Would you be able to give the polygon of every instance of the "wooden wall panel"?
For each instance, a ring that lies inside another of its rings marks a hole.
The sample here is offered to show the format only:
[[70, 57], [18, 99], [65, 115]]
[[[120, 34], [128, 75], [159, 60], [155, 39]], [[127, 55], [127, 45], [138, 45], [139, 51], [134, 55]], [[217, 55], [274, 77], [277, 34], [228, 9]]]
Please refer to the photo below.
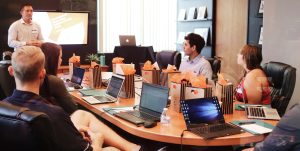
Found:
[[228, 79], [236, 84], [242, 75], [242, 68], [237, 65], [237, 55], [241, 47], [246, 44], [247, 36], [247, 26], [248, 4], [248, 0], [217, 0], [216, 5], [216, 56], [222, 57], [222, 61], [221, 72], [224, 73], [226, 79]]

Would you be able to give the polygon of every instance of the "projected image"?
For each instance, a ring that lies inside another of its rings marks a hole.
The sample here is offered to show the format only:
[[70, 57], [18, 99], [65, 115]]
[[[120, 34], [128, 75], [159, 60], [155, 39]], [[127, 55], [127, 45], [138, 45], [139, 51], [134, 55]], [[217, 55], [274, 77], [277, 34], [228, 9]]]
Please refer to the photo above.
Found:
[[43, 37], [46, 42], [53, 42], [59, 44], [87, 44], [88, 28], [88, 13], [79, 13], [49, 12], [34, 12], [33, 15], [33, 21], [37, 22], [41, 27]]

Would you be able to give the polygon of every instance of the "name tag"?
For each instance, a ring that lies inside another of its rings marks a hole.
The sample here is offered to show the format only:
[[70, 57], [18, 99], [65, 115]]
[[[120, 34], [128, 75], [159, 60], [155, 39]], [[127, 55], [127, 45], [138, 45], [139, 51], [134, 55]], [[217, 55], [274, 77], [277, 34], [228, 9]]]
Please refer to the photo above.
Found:
[[38, 30], [34, 29], [32, 30], [32, 34], [37, 34], [38, 32]]

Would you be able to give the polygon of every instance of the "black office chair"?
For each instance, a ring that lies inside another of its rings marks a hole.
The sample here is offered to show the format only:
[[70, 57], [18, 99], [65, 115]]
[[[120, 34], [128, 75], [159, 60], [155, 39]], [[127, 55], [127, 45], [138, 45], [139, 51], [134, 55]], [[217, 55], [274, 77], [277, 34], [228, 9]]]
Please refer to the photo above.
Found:
[[217, 57], [213, 58], [206, 58], [209, 62], [211, 66], [213, 72], [212, 76], [212, 80], [216, 82], [218, 78], [217, 74], [220, 73], [221, 65], [221, 59]]
[[282, 116], [285, 112], [293, 93], [296, 81], [296, 68], [286, 64], [278, 62], [270, 62], [263, 65], [263, 69], [267, 76], [269, 80], [271, 88], [271, 94], [272, 100], [271, 105], [272, 107], [277, 109], [278, 113]]
[[0, 98], [1, 99], [3, 99], [9, 96], [13, 93], [13, 91], [15, 88], [16, 87], [14, 77], [10, 75], [8, 71], [8, 67], [11, 65], [9, 61], [3, 62], [1, 60], [0, 65], [0, 92], [1, 90], [0, 95], [1, 93]]
[[46, 114], [39, 112], [32, 111], [27, 108], [15, 106], [5, 102], [0, 102], [0, 148], [5, 150], [14, 151], [39, 151], [43, 150], [44, 151], [51, 151], [56, 150], [56, 144], [54, 135], [52, 127], [49, 118]]
[[156, 56], [156, 60], [161, 70], [162, 69], [166, 69], [168, 65], [168, 64], [173, 65], [175, 65], [178, 70], [181, 62], [181, 53], [177, 51], [166, 50], [162, 50], [164, 51], [157, 52]]

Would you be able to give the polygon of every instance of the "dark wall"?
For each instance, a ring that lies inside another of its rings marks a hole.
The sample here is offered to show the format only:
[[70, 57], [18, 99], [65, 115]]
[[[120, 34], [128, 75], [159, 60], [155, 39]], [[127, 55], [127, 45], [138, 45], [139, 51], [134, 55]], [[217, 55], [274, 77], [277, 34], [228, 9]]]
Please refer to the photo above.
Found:
[[259, 40], [261, 26], [263, 26], [263, 14], [260, 14], [258, 13], [261, 0], [249, 0], [248, 7], [248, 29], [247, 42], [248, 44], [257, 45], [258, 47], [262, 47], [260, 46], [262, 45], [258, 44]]
[[84, 61], [85, 57], [88, 53], [97, 53], [97, 27], [96, 23], [97, 17], [97, 0], [26, 0], [0, 0], [0, 9], [1, 10], [0, 17], [0, 46], [1, 58], [2, 56], [2, 52], [8, 50], [13, 51], [13, 48], [8, 48], [7, 41], [8, 29], [11, 23], [21, 18], [21, 16], [19, 12], [19, 8], [22, 3], [28, 2], [32, 4], [34, 10], [45, 10], [68, 11], [86, 11], [90, 12], [89, 16], [88, 35], [88, 45], [62, 45], [63, 49], [63, 64], [67, 64], [68, 60], [72, 55], [74, 53], [81, 56], [81, 64], [88, 64]]

